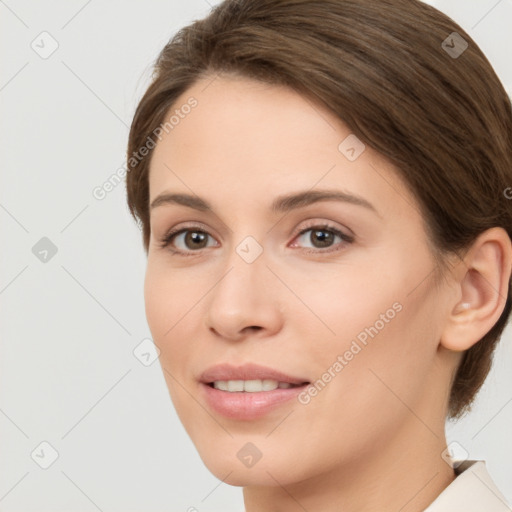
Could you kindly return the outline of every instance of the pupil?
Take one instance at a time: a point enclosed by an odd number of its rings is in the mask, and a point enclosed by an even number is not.
[[[329,244],[330,239],[332,236],[331,232],[326,235],[326,231],[316,231],[315,230],[314,235],[320,238],[321,246],[328,246]]]
[[[205,240],[205,234],[203,233],[194,232],[190,232],[189,238],[194,242],[192,245],[197,245],[199,244],[195,242],[198,241],[200,245],[200,243]]]

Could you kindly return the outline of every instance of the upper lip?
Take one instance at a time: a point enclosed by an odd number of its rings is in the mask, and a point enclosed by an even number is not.
[[[242,380],[274,380],[280,382],[285,382],[293,384],[302,384],[308,382],[306,379],[286,374],[278,370],[253,363],[249,363],[239,366],[235,366],[228,363],[223,363],[208,368],[200,375],[199,380],[205,383],[211,383],[215,381]]]

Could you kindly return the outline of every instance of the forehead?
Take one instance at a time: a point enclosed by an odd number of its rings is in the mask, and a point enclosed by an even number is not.
[[[186,154],[189,162],[208,156],[211,162],[226,159],[242,161],[249,165],[252,159],[258,161],[287,157],[291,160],[302,154],[310,154],[313,149],[320,149],[318,142],[322,142],[322,149],[335,153],[339,142],[339,130],[347,131],[341,122],[329,113],[289,88],[282,86],[271,85],[240,77],[232,78],[222,76],[212,79],[203,79],[195,84],[178,98],[167,114],[166,119],[173,117],[174,126],[162,136],[170,143],[160,145],[160,149],[165,145],[168,153],[176,154],[179,149],[192,149]],[[193,99],[197,105],[190,109],[185,107]],[[186,115],[179,111],[190,111]]]
[[[166,191],[176,191],[211,198],[211,202],[218,205],[235,204],[245,205],[265,201],[270,205],[272,198],[288,191],[330,187],[347,190],[381,206],[382,210],[398,208],[397,193],[411,202],[408,192],[398,179],[392,165],[368,146],[355,147],[359,151],[364,148],[358,159],[347,159],[343,141],[357,142],[349,128],[329,110],[287,87],[266,84],[248,79],[222,76],[200,80],[179,97],[166,115],[165,120],[173,119],[172,129],[163,132],[152,157],[150,171],[150,203],[159,194]]]

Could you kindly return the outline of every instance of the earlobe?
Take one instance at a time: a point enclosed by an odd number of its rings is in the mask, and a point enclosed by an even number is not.
[[[451,305],[451,310],[447,312],[446,322],[440,340],[441,345],[450,350],[457,351],[464,351],[470,348],[487,334],[497,322],[504,309],[508,293],[511,270],[512,253],[511,240],[504,229],[496,227],[486,231],[479,236],[465,256],[456,267],[454,271],[457,301]]]

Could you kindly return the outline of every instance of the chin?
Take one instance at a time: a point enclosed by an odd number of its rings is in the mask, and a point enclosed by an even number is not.
[[[284,471],[280,468],[275,467],[271,465],[263,465],[262,461],[252,468],[246,468],[241,465],[233,464],[220,464],[210,461],[204,464],[210,472],[217,478],[226,484],[239,487],[258,486],[264,486],[269,487],[276,486],[280,484],[288,484],[290,480],[285,480],[285,474],[288,479],[290,478],[289,468]]]
[[[207,441],[208,447],[199,447],[198,452],[205,466],[214,476],[228,485],[241,487],[252,486],[266,486],[270,487],[282,485],[288,485],[305,479],[309,476],[302,471],[307,465],[296,466],[296,456],[291,457],[285,452],[277,453],[280,447],[276,446],[267,455],[263,454],[260,459],[252,461],[248,458],[244,463],[244,453],[250,453],[250,448],[240,449],[240,441],[231,439],[231,443],[217,443],[217,450],[212,450],[212,446],[217,442],[211,438]]]

